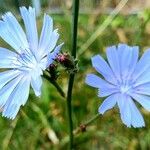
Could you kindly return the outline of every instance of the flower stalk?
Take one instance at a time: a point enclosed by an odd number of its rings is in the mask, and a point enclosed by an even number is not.
[[[98,112],[97,114],[87,121],[79,126],[78,128],[74,130],[74,134],[80,133],[81,132],[85,132],[88,125],[89,126],[91,124],[100,117],[100,115]]]
[[[43,77],[53,84],[59,93],[64,99],[65,97],[65,93],[64,92],[57,82],[53,79],[45,72],[44,71]]]
[[[72,104],[71,106],[72,98],[72,93],[73,85],[74,81],[75,73],[71,73],[73,74],[70,74],[68,86],[67,97],[67,102],[68,118],[69,132],[69,136],[70,140],[69,149],[72,150],[73,148],[73,128],[72,113]],[[77,40],[77,36],[78,20],[79,4],[79,0],[74,0],[73,3],[73,21],[72,36],[72,51],[71,53],[74,59],[76,58],[76,54]]]

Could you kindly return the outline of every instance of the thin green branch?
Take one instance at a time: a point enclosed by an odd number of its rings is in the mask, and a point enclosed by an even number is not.
[[[100,117],[100,114],[99,113],[94,116],[89,120],[82,124],[76,129],[74,130],[74,134],[78,134],[77,133],[86,131],[87,126],[88,126]]]
[[[94,122],[96,120],[100,117],[100,114],[99,113],[97,114],[91,118],[91,119],[84,123],[85,126],[87,126]]]
[[[73,132],[74,137],[75,139],[80,136],[84,135],[85,134],[81,134],[79,133],[83,133],[83,128],[81,127],[85,127],[85,132],[86,130],[86,128],[90,125],[100,117],[100,114],[99,113],[97,114],[90,119],[84,123],[81,123],[80,126],[76,128]],[[67,145],[65,144],[69,143],[69,136],[67,136],[63,138],[62,141],[58,144],[63,145]],[[92,134],[88,132],[90,132],[90,130],[89,130],[85,133],[88,134]]]
[[[74,74],[70,74],[68,86],[67,97],[67,104],[68,116],[69,130],[69,134],[70,142],[69,149],[72,150],[73,148],[73,129],[72,114],[72,108],[71,104],[72,98],[72,92],[74,80],[75,74],[73,73]],[[76,54],[77,40],[77,36],[78,20],[79,4],[79,0],[74,0],[73,5],[73,21],[72,36],[72,51],[71,53],[74,58],[76,58]]]
[[[43,75],[43,77],[49,81],[49,82],[53,84],[59,93],[63,98],[65,98],[65,94],[61,87],[59,85],[56,81],[51,79],[45,72]]]

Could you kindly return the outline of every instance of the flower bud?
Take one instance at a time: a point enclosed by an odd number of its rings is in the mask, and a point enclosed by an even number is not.
[[[64,53],[62,54],[58,54],[57,58],[56,59],[57,63],[58,62],[63,66],[64,66],[69,73],[73,73],[77,72],[78,68],[77,70],[77,63],[76,59],[75,61],[73,57],[68,54],[70,53]]]
[[[58,76],[57,65],[55,64],[50,64],[49,68],[49,72],[51,77],[51,79],[56,80],[57,80]]]

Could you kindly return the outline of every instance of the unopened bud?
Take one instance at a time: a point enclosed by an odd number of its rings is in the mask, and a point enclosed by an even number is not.
[[[56,57],[56,61],[60,63],[61,65],[65,67],[68,72],[69,70],[69,73],[73,73],[77,72],[78,68],[77,70],[77,62],[78,61],[74,60],[74,58],[67,53],[62,53],[64,54],[58,54],[57,59]]]
[[[82,124],[81,126],[80,124],[80,128],[81,132],[86,132],[86,125]]]
[[[49,72],[52,79],[55,80],[59,77],[58,76],[57,65],[53,64],[50,64],[49,68]]]

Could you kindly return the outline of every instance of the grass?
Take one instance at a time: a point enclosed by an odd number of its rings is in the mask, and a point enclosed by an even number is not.
[[[61,98],[54,87],[44,79],[43,81],[42,94],[41,98],[36,98],[32,90],[31,91],[30,97],[27,103],[20,111],[16,119],[12,121],[4,118],[0,117],[0,149],[17,150],[23,150],[27,149],[34,150],[49,150],[47,149],[56,150],[66,150],[68,143],[68,125],[66,120],[67,116],[66,103],[65,99]],[[146,10],[136,15],[117,15],[104,31],[86,50],[83,54],[78,57],[79,61],[79,67],[80,69],[75,79],[75,83],[73,93],[73,118],[74,128],[78,127],[79,125],[97,114],[98,106],[101,104],[102,100],[97,97],[97,91],[90,87],[84,84],[84,80],[87,73],[95,72],[91,66],[90,57],[99,53],[105,57],[105,47],[116,44],[121,42],[125,42],[131,45],[139,45],[141,49],[141,54],[150,44],[150,31],[149,27],[150,23],[150,11]],[[128,128],[121,122],[119,113],[117,108],[109,111],[98,119],[88,127],[86,132],[75,135],[75,145],[77,150],[82,150],[115,149],[143,149],[141,150],[150,149],[150,113],[145,111],[139,106],[144,116],[146,127],[141,129]],[[78,46],[77,51],[85,43],[92,34],[103,22],[109,15],[100,14],[98,15],[80,15],[79,18],[78,41]],[[70,51],[71,47],[71,35],[70,31],[71,23],[71,16],[67,15],[53,15],[55,27],[59,28],[60,38],[59,43],[63,41],[65,42],[63,49],[63,51]],[[69,76],[62,67],[59,67],[60,73],[58,80],[58,82],[65,92],[67,91],[67,82]],[[38,22],[38,26],[40,30],[42,23],[42,17],[39,17]],[[0,44],[9,47],[1,39]]]

